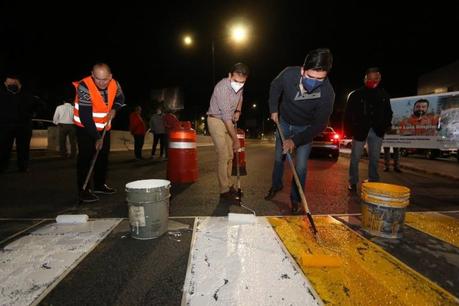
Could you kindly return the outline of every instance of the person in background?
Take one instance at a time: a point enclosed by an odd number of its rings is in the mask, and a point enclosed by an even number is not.
[[[142,110],[141,106],[135,106],[134,111],[130,114],[129,121],[129,129],[134,138],[134,152],[136,160],[142,160],[142,150],[144,143],[145,135],[146,131],[145,124],[141,115]]]
[[[286,140],[282,143],[279,133],[277,133],[271,186],[264,200],[271,200],[283,187],[284,162],[286,153],[295,150],[295,166],[302,188],[304,188],[307,175],[307,163],[311,151],[313,138],[324,130],[332,113],[335,97],[335,93],[328,76],[332,67],[333,59],[331,51],[325,47],[309,51],[302,66],[294,66],[285,68],[271,83],[269,97],[269,107],[272,120],[281,128]],[[290,197],[292,214],[301,214],[303,209],[299,205],[301,200],[298,188],[292,178]]]
[[[392,112],[389,95],[386,91],[380,84],[382,76],[378,67],[367,68],[363,81],[365,85],[355,90],[348,96],[343,123],[346,135],[352,136],[352,145],[349,170],[349,181],[348,190],[356,193],[359,180],[359,163],[366,142],[368,145],[369,166],[368,169],[368,181],[372,182],[376,182],[380,180],[378,172],[378,163],[380,156],[382,143],[385,133],[391,126],[392,116]]]
[[[160,150],[159,159],[164,159],[167,155],[167,149],[165,148],[167,140],[166,128],[165,128],[162,111],[161,107],[158,107],[155,113],[151,117],[149,122],[150,130],[153,135],[153,141],[152,148],[151,157],[154,158],[156,151],[157,145],[159,142]]]
[[[400,173],[402,172],[400,168],[400,148],[396,147],[392,147],[393,152],[392,155],[393,163],[393,167],[394,171]],[[386,172],[390,171],[390,164],[391,156],[390,147],[384,147],[384,164],[385,162],[384,172]]]
[[[8,167],[14,141],[16,143],[17,163],[18,171],[27,173],[29,165],[29,158],[30,142],[32,135],[32,119],[35,107],[33,97],[29,94],[22,90],[22,84],[19,76],[12,74],[8,74],[5,79],[2,88],[0,88],[0,104],[3,108],[0,112],[0,172],[6,171]]]
[[[61,157],[66,158],[75,158],[77,150],[76,139],[76,132],[75,127],[73,122],[73,118],[74,108],[73,103],[75,99],[75,87],[70,84],[65,88],[65,92],[63,98],[63,104],[58,106],[55,111],[53,118],[53,122],[58,126],[59,140],[59,149]],[[68,138],[71,147],[70,154],[67,151],[67,140]]]
[[[165,155],[163,159],[167,159],[168,154],[169,138],[169,134],[172,130],[180,128],[181,126],[180,122],[176,116],[173,112],[169,110],[163,116],[163,120],[166,132],[164,139],[164,149]]]
[[[110,148],[110,138],[111,122],[115,115],[117,110],[124,106],[125,97],[119,83],[113,79],[110,67],[104,63],[100,63],[93,66],[92,72],[90,76],[86,77],[78,83],[77,92],[77,99],[75,100],[74,115],[73,119],[76,126],[78,147],[77,170],[77,182],[80,202],[87,203],[94,202],[100,199],[95,193],[100,194],[113,194],[117,191],[106,184],[108,165],[108,159]],[[89,183],[83,191],[83,186],[91,165],[91,162],[97,150],[99,153],[94,169],[94,192],[89,187]],[[103,138],[102,137],[104,130],[107,130]]]
[[[218,82],[215,86],[210,100],[210,104],[207,113],[207,121],[208,127],[217,155],[217,176],[219,185],[220,199],[233,201],[238,193],[231,182],[233,152],[237,152],[240,145],[234,125],[239,119],[242,110],[243,94],[243,89],[249,74],[249,69],[247,65],[243,63],[236,63],[232,68],[227,77]]]

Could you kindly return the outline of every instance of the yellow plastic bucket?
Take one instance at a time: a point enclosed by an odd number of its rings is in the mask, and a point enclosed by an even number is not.
[[[362,230],[372,235],[388,238],[401,238],[403,233],[403,227],[405,216],[405,208],[409,205],[410,189],[406,187],[392,184],[374,182],[362,183],[361,193],[362,225]]]

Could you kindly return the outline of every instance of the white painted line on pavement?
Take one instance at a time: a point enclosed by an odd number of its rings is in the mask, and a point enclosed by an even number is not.
[[[263,305],[269,306],[290,305],[322,305],[322,302],[307,279],[286,250],[277,235],[264,217],[257,217],[256,223],[240,225],[229,223],[227,217],[209,217],[196,219],[187,272],[182,297],[182,305],[236,305],[240,306]]]
[[[36,305],[80,262],[120,223],[122,219],[100,219],[81,224],[63,224],[51,223],[5,246],[0,254],[0,305]]]

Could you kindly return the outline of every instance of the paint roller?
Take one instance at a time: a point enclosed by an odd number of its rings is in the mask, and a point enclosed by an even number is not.
[[[318,239],[318,232],[314,222],[311,214],[303,191],[303,187],[302,187],[291,156],[289,152],[286,153],[291,170],[293,174],[296,185],[301,198],[304,209],[305,209],[306,215],[311,225],[312,232],[315,238]],[[280,136],[282,144],[284,143],[285,139],[281,128],[278,122],[275,122]]]
[[[228,219],[229,223],[240,224],[252,224],[256,222],[256,214],[254,210],[242,204],[242,194],[240,177],[239,156],[239,151],[235,152],[236,156],[237,190],[237,194],[236,199],[238,202],[239,206],[251,212],[251,214],[247,214],[231,213],[228,214]],[[235,131],[237,135],[237,122],[235,122]]]
[[[85,223],[87,222],[89,218],[88,215],[84,214],[80,214],[82,215],[58,215],[56,218],[56,223],[63,224],[78,224]]]

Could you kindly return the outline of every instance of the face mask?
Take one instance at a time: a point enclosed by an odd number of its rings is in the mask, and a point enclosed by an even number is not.
[[[306,88],[307,92],[311,92],[313,91],[322,85],[323,81],[315,79],[308,78],[306,77],[302,77],[302,84],[305,90]]]
[[[239,83],[234,81],[231,81],[231,86],[236,93],[245,85],[243,83]]]
[[[415,112],[414,110],[414,115],[417,117],[423,117],[421,116],[425,115],[426,112],[421,110],[416,110]]]
[[[373,89],[377,87],[379,83],[379,81],[373,80],[366,80],[365,82],[365,86],[370,89]]]
[[[19,90],[19,89],[18,85],[12,84],[11,85],[7,85],[6,87],[8,91],[14,94],[16,94]]]

